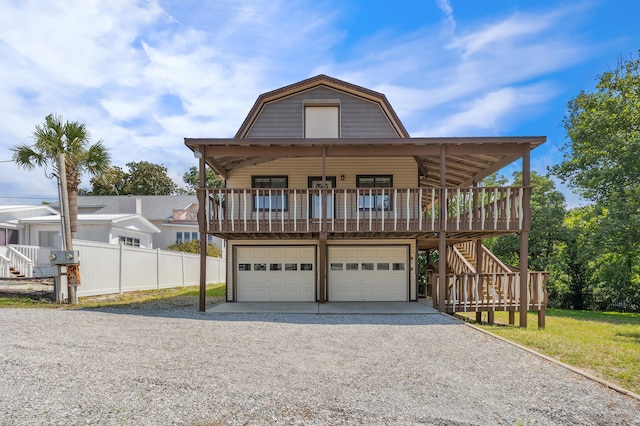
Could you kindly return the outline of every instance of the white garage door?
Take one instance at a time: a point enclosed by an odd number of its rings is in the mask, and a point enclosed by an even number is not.
[[[315,301],[316,267],[315,263],[316,252],[314,246],[303,246],[263,247],[252,246],[248,247],[237,247],[235,264],[237,289],[237,301]]]
[[[408,248],[404,246],[331,246],[328,250],[328,281],[329,301],[406,301],[408,288]]]

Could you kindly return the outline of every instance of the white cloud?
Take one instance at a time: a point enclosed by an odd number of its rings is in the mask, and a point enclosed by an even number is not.
[[[425,27],[411,34],[393,38],[375,37],[363,40],[357,50],[370,53],[352,61],[323,67],[322,71],[352,78],[353,82],[385,93],[412,135],[483,135],[487,132],[507,131],[517,123],[544,110],[560,91],[553,75],[580,63],[589,54],[588,47],[576,41],[571,29],[576,9],[567,7],[548,12],[516,13],[476,25],[461,25],[458,20],[455,33],[439,27]],[[453,10],[446,1],[437,1],[444,14],[453,18]]]
[[[454,16],[453,9],[449,0],[437,0],[437,6],[441,9],[445,16],[445,21],[447,24],[449,31],[455,31],[456,24]]]
[[[542,105],[549,100],[555,93],[554,87],[547,84],[536,84],[531,86],[501,88],[490,92],[480,98],[475,98],[467,104],[461,104],[458,111],[446,117],[430,127],[421,129],[413,135],[434,136],[460,136],[484,134],[489,135],[501,134],[507,123],[511,123],[515,120],[522,120],[527,119],[527,108],[537,105]]]
[[[415,135],[499,133],[524,116],[538,112],[558,93],[551,74],[579,63],[587,50],[574,41],[567,23],[572,16],[569,7],[550,12],[509,14],[481,24],[470,24],[455,18],[451,0],[435,0],[441,14],[415,31],[401,34],[383,28],[350,42],[348,51],[336,56],[334,48],[352,35],[349,28],[340,27],[340,19],[349,6],[335,0],[312,2],[221,0],[214,2],[135,0],[45,2],[29,0],[5,4],[0,19],[0,113],[4,120],[0,132],[0,161],[10,158],[10,146],[27,140],[35,126],[51,111],[86,124],[96,140],[103,138],[112,155],[113,164],[123,166],[130,161],[149,161],[169,167],[171,175],[178,180],[183,172],[196,162],[183,143],[183,137],[232,137],[259,94],[322,72],[385,93],[410,132]],[[0,163],[0,185],[14,193],[31,195],[56,190],[39,172],[5,172],[16,168],[11,163]]]

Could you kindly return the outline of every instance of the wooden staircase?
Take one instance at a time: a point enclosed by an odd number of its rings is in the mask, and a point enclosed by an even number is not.
[[[526,294],[522,297],[522,279],[520,270],[509,266],[502,262],[489,250],[477,241],[469,241],[451,246],[447,251],[447,272],[445,278],[444,312],[451,312],[512,311],[520,309],[521,303],[526,303],[528,309],[535,310],[545,309],[547,298],[546,285],[548,278],[548,272],[528,271],[526,277],[527,283]],[[436,305],[440,302],[439,288],[440,278],[436,273],[435,280],[436,286],[435,297]],[[481,266],[476,265],[480,260]],[[478,257],[477,250],[481,250]]]
[[[465,274],[478,274],[478,269],[480,270],[481,299],[487,303],[503,302],[507,296],[505,289],[505,284],[503,281],[506,274],[512,274],[518,271],[502,262],[488,249],[484,245],[480,245],[482,252],[482,267],[478,268],[477,264],[477,244],[475,240],[454,245],[451,250],[448,250],[447,267],[449,273],[458,275]]]
[[[482,286],[482,293],[484,299],[490,302],[495,299],[500,300],[504,300],[505,294],[503,287],[494,276],[489,275],[485,277],[485,285]],[[462,256],[468,264],[473,267],[472,273],[477,273],[478,271],[475,252],[475,242],[471,242],[474,244],[461,243],[454,246],[456,250],[452,250],[453,252],[457,251],[457,254]],[[499,262],[495,265],[499,271],[494,270],[490,272],[511,272],[511,269],[496,258],[496,260]],[[493,254],[482,244],[483,253],[483,257],[489,253]],[[470,248],[472,245],[473,249]]]

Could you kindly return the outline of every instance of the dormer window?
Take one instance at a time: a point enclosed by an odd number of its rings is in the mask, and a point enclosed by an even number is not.
[[[317,100],[304,100],[305,138],[339,138],[340,109],[339,100],[323,99]]]

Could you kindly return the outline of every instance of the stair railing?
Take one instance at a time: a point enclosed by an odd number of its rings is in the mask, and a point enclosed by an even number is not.
[[[4,255],[0,255],[0,277],[9,277],[10,267],[10,259]]]
[[[474,265],[470,263],[455,245],[451,249],[453,250],[448,250],[448,258],[447,260],[450,266],[450,270],[454,273],[460,274],[465,273],[476,273],[476,269]]]
[[[33,277],[33,261],[14,248],[8,245],[8,250],[7,254],[10,261],[10,266],[21,273],[27,277]]]
[[[51,266],[50,259],[49,257],[52,249],[54,248],[46,247],[35,246],[25,245],[18,245],[12,244],[8,247],[11,247],[23,254],[27,258],[31,260],[34,268],[43,267],[47,267]]]

